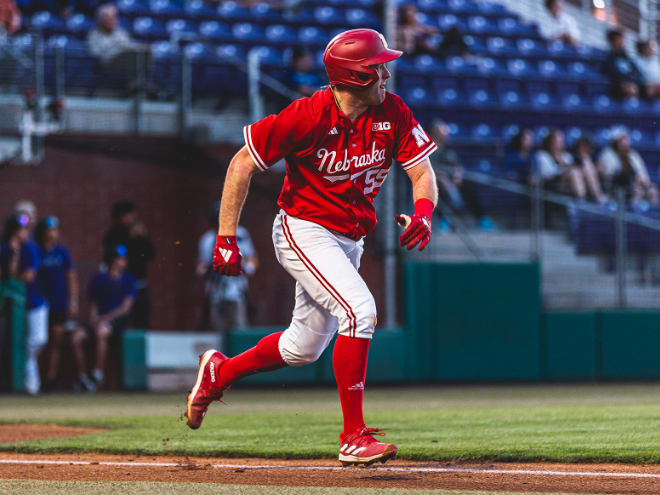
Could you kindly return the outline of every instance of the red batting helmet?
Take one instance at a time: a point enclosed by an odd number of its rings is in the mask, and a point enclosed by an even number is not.
[[[355,29],[343,32],[337,35],[330,41],[325,50],[323,60],[331,85],[340,84],[357,88],[364,88],[374,83],[378,78],[377,71],[370,66],[391,61],[401,56],[401,51],[389,49],[383,35],[373,29]]]

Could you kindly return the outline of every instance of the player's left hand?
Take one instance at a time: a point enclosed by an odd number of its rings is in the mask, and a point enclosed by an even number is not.
[[[242,256],[238,246],[236,236],[217,235],[213,256],[213,266],[215,271],[221,274],[231,276],[237,276],[242,274]]]
[[[415,202],[415,213],[411,216],[400,214],[395,216],[395,220],[400,226],[406,228],[400,237],[400,246],[406,246],[409,251],[419,244],[419,251],[423,250],[429,242],[432,234],[431,225],[431,217],[434,205],[430,200],[423,198]]]

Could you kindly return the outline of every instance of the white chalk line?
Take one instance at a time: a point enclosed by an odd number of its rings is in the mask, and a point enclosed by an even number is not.
[[[431,467],[378,466],[367,468],[371,471],[405,472],[418,473],[455,473],[478,474],[524,475],[539,476],[565,476],[588,477],[650,478],[660,478],[660,473],[617,472],[561,471],[533,470],[508,469]],[[0,464],[56,465],[95,465],[121,467],[194,467],[195,463],[190,465],[173,462],[132,462],[110,461],[84,461],[17,459],[0,459]],[[219,469],[266,470],[341,470],[348,469],[339,466],[305,465],[296,466],[284,465],[223,464],[210,464],[211,467]]]

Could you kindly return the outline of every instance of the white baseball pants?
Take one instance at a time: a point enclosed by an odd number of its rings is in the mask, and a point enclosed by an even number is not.
[[[25,383],[26,391],[33,396],[39,392],[41,385],[38,363],[38,357],[41,350],[48,343],[48,322],[49,308],[45,304],[37,308],[31,309],[27,311],[26,359],[25,364]]]
[[[337,330],[344,336],[371,339],[376,323],[376,307],[374,299],[358,270],[363,249],[363,240],[356,241],[335,233],[315,223],[297,218],[280,211],[273,224],[273,241],[277,260],[296,281],[296,297],[291,324],[285,331],[279,341],[279,351],[285,362],[292,367],[315,362],[328,345]]]

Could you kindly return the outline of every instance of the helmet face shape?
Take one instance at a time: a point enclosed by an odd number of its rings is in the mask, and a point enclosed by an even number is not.
[[[355,29],[340,33],[329,42],[324,53],[323,60],[331,85],[339,84],[357,88],[366,88],[375,82],[379,78],[376,70],[371,66],[389,62],[401,56],[401,51],[389,49],[383,35],[372,29]]]

